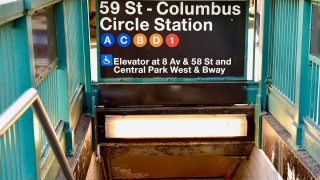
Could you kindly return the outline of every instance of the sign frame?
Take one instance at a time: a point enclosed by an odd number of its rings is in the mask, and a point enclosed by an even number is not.
[[[190,82],[188,83],[197,82],[215,82],[238,81],[248,81],[248,39],[249,17],[249,12],[250,0],[246,0],[245,29],[244,62],[244,75],[241,77],[228,76],[226,77],[201,77],[197,78],[173,77],[163,77],[141,78],[102,78],[100,71],[100,45],[101,47],[100,38],[100,29],[99,25],[100,21],[99,4],[99,0],[96,0],[96,18],[97,26],[96,30],[97,56],[97,83],[139,83],[177,83]],[[217,0],[220,1],[244,1],[242,0]],[[141,0],[144,1],[162,1],[160,0]],[[176,0],[165,0],[168,1],[178,1]],[[213,1],[211,0],[201,0],[204,1]],[[191,0],[182,0],[185,1],[193,1]],[[254,74],[254,72],[251,73]]]

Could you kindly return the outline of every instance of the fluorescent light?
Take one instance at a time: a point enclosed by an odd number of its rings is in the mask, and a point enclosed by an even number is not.
[[[105,122],[106,138],[189,138],[234,137],[240,137],[247,136],[247,124],[246,115],[242,114],[238,114],[236,115],[139,115],[117,116],[105,116]]]

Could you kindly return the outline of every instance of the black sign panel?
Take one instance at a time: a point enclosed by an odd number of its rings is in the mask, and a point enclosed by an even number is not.
[[[100,49],[100,78],[176,78],[176,77],[187,78],[228,77],[244,77],[244,69],[246,6],[246,0],[230,1],[119,1],[110,1],[100,0],[99,5]]]

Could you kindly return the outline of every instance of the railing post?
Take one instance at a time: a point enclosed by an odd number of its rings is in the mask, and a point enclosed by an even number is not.
[[[269,56],[268,52],[269,42],[269,33],[270,13],[270,0],[263,0],[263,10],[262,21],[261,26],[262,24],[261,31],[262,29],[261,36],[262,55],[261,66],[261,77],[260,84],[259,93],[261,96],[261,112],[262,112],[266,111],[267,107],[267,86],[268,70]]]
[[[296,68],[297,73],[296,77],[297,81],[296,88],[295,116],[295,120],[298,124],[297,131],[295,139],[295,143],[298,148],[302,148],[303,128],[302,128],[304,123],[302,119],[308,115],[308,109],[310,102],[309,103],[310,89],[310,78],[308,77],[309,73],[309,52],[310,24],[311,18],[310,20],[311,7],[310,3],[306,3],[305,0],[299,0],[299,18],[298,31],[297,64],[297,70]]]
[[[89,11],[89,7],[88,0],[82,0],[81,11],[82,15],[83,27],[82,25],[83,30],[83,34],[84,54],[84,68],[85,74],[84,72],[85,82],[85,96],[87,112],[91,114],[92,113],[91,104],[92,89],[91,82],[91,77],[90,58],[90,44],[89,25],[89,16],[88,18]]]
[[[74,155],[74,150],[73,145],[74,147],[74,141],[73,137],[74,137],[71,127],[70,123],[69,122],[65,122],[64,124],[66,144],[66,152],[68,156]]]
[[[258,148],[261,148],[262,130],[262,113],[265,113],[267,109],[267,86],[268,72],[269,56],[268,52],[269,42],[269,34],[270,12],[270,0],[263,0],[263,11],[261,17],[262,22],[260,22],[261,26],[261,32],[260,41],[262,54],[261,61],[261,78],[260,78],[258,94],[256,98],[256,102],[255,119],[255,128],[256,128],[255,132],[256,136],[255,141]]]

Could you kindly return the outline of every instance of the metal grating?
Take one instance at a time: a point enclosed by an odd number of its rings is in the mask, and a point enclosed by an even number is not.
[[[270,0],[270,7],[271,11],[269,35],[270,40],[269,51],[269,56],[271,61],[269,65],[269,73],[272,79],[272,87],[278,91],[283,97],[287,99],[293,104],[295,103],[296,79],[297,46],[298,42],[298,28],[299,0],[293,0],[289,1],[287,0]]]
[[[42,82],[37,88],[40,96],[43,102],[45,108],[51,121],[51,123],[54,128],[58,126],[59,120],[58,115],[59,113],[58,108],[59,104],[58,99],[58,73],[56,69],[54,69]],[[48,143],[48,142],[45,134],[41,127],[39,127],[40,129],[40,142],[41,154]]]

